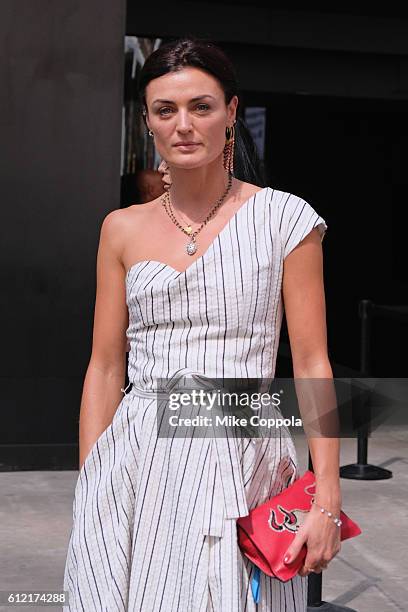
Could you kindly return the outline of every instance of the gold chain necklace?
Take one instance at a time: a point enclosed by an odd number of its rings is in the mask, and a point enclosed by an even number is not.
[[[232,174],[229,173],[228,184],[224,193],[214,206],[201,225],[196,231],[192,232],[191,226],[184,227],[177,221],[172,208],[169,191],[167,191],[162,198],[162,204],[164,207],[166,212],[177,227],[186,234],[190,236],[190,240],[185,247],[186,252],[190,255],[193,255],[197,250],[196,236],[207,223],[224,201],[232,186]]]
[[[179,210],[178,212],[178,216],[181,217],[182,220],[185,225],[184,224],[184,229],[187,234],[189,235],[193,232],[191,224],[187,222],[184,216],[184,214],[183,216]],[[174,213],[174,209],[172,207],[170,202],[169,205],[170,210],[173,210],[173,214]]]

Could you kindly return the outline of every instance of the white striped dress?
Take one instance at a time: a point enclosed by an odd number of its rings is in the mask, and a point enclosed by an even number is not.
[[[64,588],[70,596],[65,611],[104,612],[202,612],[211,610],[218,612],[306,612],[307,578],[298,576],[285,583],[260,573],[260,602],[255,604],[250,584],[255,566],[241,554],[237,541],[236,520],[294,481],[300,475],[292,437],[283,435],[264,438],[243,438],[231,445],[228,439],[157,436],[157,379],[176,380],[185,375],[237,379],[274,377],[283,310],[281,290],[284,258],[316,226],[323,240],[327,224],[306,201],[292,194],[266,187],[244,202],[213,241],[209,248],[183,272],[155,260],[138,261],[126,274],[126,299],[129,312],[127,335],[130,345],[128,376],[133,388],[121,400],[111,423],[95,442],[79,473],[73,501],[73,522],[64,574]]]

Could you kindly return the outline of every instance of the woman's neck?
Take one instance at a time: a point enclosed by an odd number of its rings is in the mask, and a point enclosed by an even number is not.
[[[169,163],[172,184],[169,193],[173,207],[191,220],[201,220],[224,194],[228,185],[228,173],[218,162],[217,167],[211,168],[211,164],[204,167],[192,169],[184,169],[172,167]],[[232,193],[234,189],[234,178],[231,187],[228,195]]]

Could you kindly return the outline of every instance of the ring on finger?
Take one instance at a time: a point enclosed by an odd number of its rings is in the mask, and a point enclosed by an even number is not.
[[[323,570],[327,568],[327,565],[320,564],[315,570],[318,574],[319,573]]]

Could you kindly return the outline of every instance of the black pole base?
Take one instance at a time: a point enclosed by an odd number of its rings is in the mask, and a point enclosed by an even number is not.
[[[314,606],[307,606],[307,612],[355,612],[357,611],[351,608],[330,603],[323,601],[318,605]]]
[[[392,478],[392,471],[376,466],[369,464],[361,464],[357,463],[340,467],[340,477],[344,478],[362,480],[379,480]]]

